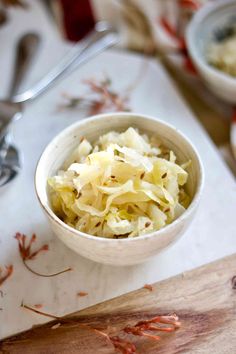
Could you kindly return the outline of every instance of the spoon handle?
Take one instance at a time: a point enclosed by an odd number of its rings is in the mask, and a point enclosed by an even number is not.
[[[32,63],[40,44],[40,36],[36,33],[32,33],[30,32],[23,35],[19,40],[16,46],[16,53],[12,79],[9,91],[8,96],[9,101],[12,101],[13,96],[17,93],[20,86],[24,80]],[[0,168],[3,163],[7,154],[9,145],[9,133],[7,133],[7,128],[5,126],[4,131],[1,127],[0,138]],[[11,123],[7,123],[7,127],[10,124]],[[1,175],[1,168],[0,170],[0,177]]]
[[[86,62],[107,48],[114,45],[118,42],[118,37],[117,33],[112,30],[107,24],[102,23],[98,23],[95,30],[90,34],[81,42],[75,46],[63,60],[51,71],[30,89],[23,93],[13,97],[13,101],[17,103],[21,103],[35,98],[44,92],[60,78],[65,74],[82,64]]]
[[[32,63],[40,44],[40,36],[36,33],[27,33],[20,38],[16,48],[16,55],[13,75],[8,95],[9,100],[11,100],[13,96],[17,94],[20,86],[22,83]]]

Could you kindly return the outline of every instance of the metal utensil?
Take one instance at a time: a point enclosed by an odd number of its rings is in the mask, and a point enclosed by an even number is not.
[[[34,99],[44,92],[60,78],[66,73],[83,64],[99,53],[118,42],[118,34],[112,30],[110,26],[103,22],[99,22],[94,31],[85,38],[80,44],[75,46],[67,56],[50,72],[30,89],[23,93],[14,97],[11,101],[8,100],[0,101],[0,142],[6,134],[11,124],[16,120],[22,117],[23,109],[23,103],[30,100]]]
[[[10,103],[14,96],[17,92],[27,73],[32,63],[34,57],[38,48],[40,42],[40,38],[38,34],[34,33],[26,33],[19,39],[16,50],[16,56],[13,75],[12,80],[9,91],[8,100]],[[0,187],[4,185],[13,179],[17,175],[20,168],[20,154],[16,147],[11,144],[11,137],[8,132],[0,141]]]
[[[118,42],[118,35],[108,26],[99,24],[93,32],[87,36],[81,44],[75,46],[69,54],[50,72],[31,88],[25,92],[14,97],[12,101],[4,100],[6,101],[0,101],[0,141],[4,135],[12,122],[18,119],[22,116],[22,110],[23,108],[22,103],[34,99],[44,92],[56,82],[60,78],[71,69],[83,64],[102,51]]]

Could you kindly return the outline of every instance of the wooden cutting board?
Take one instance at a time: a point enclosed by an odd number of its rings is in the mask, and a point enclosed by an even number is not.
[[[223,259],[196,269],[157,283],[153,285],[153,291],[144,288],[73,314],[66,317],[75,320],[70,322],[54,321],[42,326],[37,327],[13,337],[3,340],[0,344],[0,353],[22,353],[26,354],[39,353],[80,353],[84,354],[109,353],[115,353],[113,346],[101,335],[85,326],[81,326],[81,323],[85,323],[92,327],[117,335],[121,329],[128,325],[133,325],[141,320],[148,319],[158,315],[167,314],[175,312],[179,317],[182,326],[176,332],[160,334],[161,340],[157,342],[146,338],[129,335],[125,338],[131,341],[137,346],[137,353],[178,354],[182,353],[221,354],[236,354],[236,284],[231,280],[236,274],[236,254]],[[114,280],[119,287],[119,279]],[[62,324],[58,327],[54,325],[58,322]],[[40,315],[32,313],[32,317]],[[21,311],[28,311],[26,308]]]

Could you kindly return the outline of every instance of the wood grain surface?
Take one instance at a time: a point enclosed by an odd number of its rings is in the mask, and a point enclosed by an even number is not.
[[[182,353],[195,354],[236,354],[236,284],[233,284],[232,279],[236,274],[236,254],[223,259],[177,276],[157,283],[153,285],[153,291],[144,288],[67,316],[62,319],[54,321],[42,326],[35,327],[25,332],[4,340],[0,344],[0,353],[30,354],[35,353],[81,353],[85,354],[108,353],[115,353],[113,346],[104,336],[89,328],[89,326],[113,335],[119,335],[121,329],[128,325],[133,325],[139,321],[161,315],[176,312],[181,322],[181,328],[173,333],[160,333],[161,341],[154,341],[147,338],[133,336],[128,334],[122,337],[130,340],[136,345],[138,353],[178,354]],[[114,279],[117,283],[119,287],[119,279]],[[32,317],[40,315],[32,313]],[[54,325],[60,323],[59,327]],[[28,311],[26,308],[21,311]]]

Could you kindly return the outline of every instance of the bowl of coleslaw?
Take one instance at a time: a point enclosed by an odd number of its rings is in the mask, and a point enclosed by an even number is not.
[[[84,257],[100,263],[123,266],[141,263],[161,252],[176,241],[184,232],[194,217],[203,187],[203,168],[197,151],[186,137],[176,129],[163,121],[145,115],[122,112],[121,113],[101,114],[76,123],[64,130],[50,142],[41,156],[36,169],[35,184],[38,199],[51,225],[53,231],[68,247]]]

